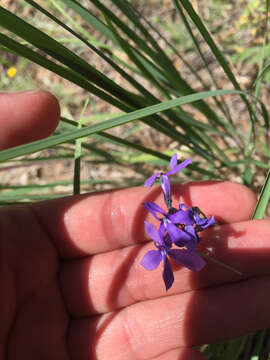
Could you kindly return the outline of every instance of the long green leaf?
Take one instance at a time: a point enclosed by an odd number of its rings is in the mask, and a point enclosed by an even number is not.
[[[5,35],[0,33],[0,43],[4,45],[18,54],[53,72],[66,79],[81,87],[104,100],[109,103],[125,111],[129,111],[133,109],[120,101],[115,98],[102,90],[94,86],[91,82],[87,81],[84,77],[78,74],[64,66],[57,64],[36,52],[26,46],[21,44]]]
[[[136,47],[131,47],[134,53],[144,65],[148,71],[152,73],[152,76],[159,78],[163,78],[169,89],[172,85],[176,91],[177,89],[177,96],[195,93],[188,83],[183,79],[175,68],[172,62],[169,60],[164,52],[161,53],[155,50],[159,48],[157,43],[155,49],[151,48],[144,39],[140,38],[137,33],[128,26],[106,6],[98,0],[90,0],[104,14],[125,34],[136,44]],[[84,8],[75,0],[60,0],[67,4],[76,11],[83,11],[84,19],[89,21],[90,25],[97,26],[99,30],[103,31],[104,24],[96,19],[96,17],[92,16],[88,10]],[[192,105],[195,107],[205,115],[207,119],[212,118],[218,121],[218,118],[215,112],[203,101],[199,101]],[[110,39],[114,37],[113,41],[116,41],[114,34],[110,31]],[[90,16],[86,16],[88,12]],[[146,58],[143,53],[147,55]],[[95,21],[93,24],[93,18]],[[121,41],[124,41],[123,37]]]
[[[0,25],[19,36],[31,44],[48,54],[68,67],[76,73],[79,73],[82,77],[86,77],[89,81],[93,82],[98,86],[112,94],[120,99],[124,102],[132,106],[136,104],[134,96],[120,86],[118,85],[74,53],[58,42],[41,31],[26,22],[2,7],[0,7]]]
[[[174,0],[180,2],[189,15],[204,39],[210,48],[229,79],[233,85],[235,89],[240,90],[241,88],[238,82],[230,68],[230,67],[226,59],[214,41],[211,35],[203,23],[201,19],[195,11],[190,1],[188,0]],[[254,122],[256,119],[256,115],[253,110],[244,93],[241,96],[246,105],[249,112],[250,119],[252,128],[252,132],[254,135]],[[249,146],[249,144],[246,145]]]
[[[50,137],[46,139],[36,141],[29,144],[22,145],[14,148],[1,151],[0,156],[0,161],[2,162],[20,156],[28,154],[54,146],[66,142],[74,140],[78,138],[87,136],[136,120],[164,111],[173,107],[178,106],[209,97],[230,94],[239,94],[243,92],[232,90],[218,90],[214,91],[205,92],[194,94],[171,100],[144,108],[110,120],[102,122],[98,124],[88,126],[72,132]]]
[[[256,207],[253,214],[253,219],[263,219],[265,215],[266,210],[269,203],[270,197],[270,171],[269,171],[265,182],[259,197],[259,199],[256,205]]]
[[[80,193],[80,186],[81,178],[80,180],[81,174],[81,166],[82,146],[82,138],[79,138],[75,140],[74,159],[74,165],[73,186],[73,195],[79,195]],[[83,116],[88,105],[89,100],[89,96],[83,106],[77,126],[78,129],[81,129],[83,125]]]
[[[172,0],[178,13],[180,16],[188,32],[199,55],[202,60],[209,75],[212,81],[216,88],[218,88],[218,85],[214,75],[213,74],[203,53],[201,50],[199,43],[194,35],[191,27],[188,22],[188,21],[183,12],[181,7],[177,1],[176,0]],[[223,113],[225,115],[226,115],[232,125],[233,125],[232,120],[229,109],[223,99],[221,103],[216,98],[215,100],[216,102],[219,107]]]

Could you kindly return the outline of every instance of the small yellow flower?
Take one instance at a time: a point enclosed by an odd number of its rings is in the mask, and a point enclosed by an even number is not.
[[[7,74],[9,78],[13,78],[16,74],[17,73],[17,69],[14,67],[9,67],[7,71]]]

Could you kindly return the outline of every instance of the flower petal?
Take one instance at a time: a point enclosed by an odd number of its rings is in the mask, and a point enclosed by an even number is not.
[[[172,241],[173,242],[175,243],[180,241],[183,239],[185,240],[187,236],[188,236],[188,240],[190,238],[189,236],[185,234],[184,231],[176,227],[172,222],[168,221],[167,220],[166,228],[169,235]],[[185,244],[181,245],[184,246]]]
[[[175,174],[183,169],[192,162],[192,159],[188,159],[186,160],[181,163],[165,174],[166,175],[171,175]]]
[[[189,269],[193,271],[198,271],[202,269],[206,264],[204,260],[200,255],[195,252],[191,252],[184,250],[176,249],[172,249],[168,251],[168,255],[176,262],[181,264]]]
[[[171,239],[167,233],[164,237],[164,246],[167,252],[172,246],[172,244],[173,244]]]
[[[178,210],[175,214],[168,215],[168,219],[171,220],[172,223],[177,224],[181,224],[190,225],[195,223],[193,216],[193,214],[191,210],[185,210],[187,211],[182,210]]]
[[[183,210],[183,208],[187,209],[192,210],[192,208],[188,206],[183,203],[180,203],[179,206],[179,210]]]
[[[144,184],[145,187],[151,187],[154,183],[156,179],[160,174],[161,173],[156,173],[147,179],[146,180]]]
[[[173,169],[174,169],[177,164],[177,154],[175,154],[171,157],[170,164],[170,168]]]
[[[165,202],[168,209],[172,208],[171,207],[172,201],[171,193],[171,189],[169,177],[165,175],[161,175],[160,182],[161,188],[163,192]]]
[[[185,227],[185,230],[179,230],[182,231],[181,237],[177,242],[176,240],[175,245],[181,247],[185,246],[187,249],[187,251],[194,251],[199,241],[198,237],[192,225],[189,225]]]
[[[159,250],[149,250],[144,256],[140,263],[145,269],[149,270],[153,270],[157,268],[160,263],[162,259],[162,256]]]
[[[163,221],[161,221],[160,226],[158,231],[159,233],[160,238],[162,239],[164,238],[165,230],[166,232],[166,227]]]
[[[195,216],[196,225],[200,226],[203,229],[205,229],[217,223],[213,215],[210,219],[208,218],[203,218],[203,219],[198,216],[200,219],[201,220],[197,221],[197,217]]]
[[[166,289],[167,292],[172,285],[174,281],[174,277],[169,260],[168,261],[167,256],[164,255],[163,258],[164,265],[163,274],[162,274]]]
[[[166,214],[166,212],[160,207],[156,204],[155,203],[146,201],[147,202],[143,202],[143,205],[147,211],[149,211],[156,219],[160,221],[162,219],[158,217],[156,213],[158,212],[159,213],[165,216]]]
[[[150,236],[152,240],[162,245],[163,243],[161,239],[158,231],[153,224],[149,223],[150,222],[145,221],[145,229],[146,233]]]

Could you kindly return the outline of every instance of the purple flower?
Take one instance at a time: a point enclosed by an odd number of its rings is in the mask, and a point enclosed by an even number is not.
[[[171,221],[175,223],[189,225],[187,226],[194,225],[195,225],[196,231],[196,232],[201,231],[217,223],[213,215],[211,218],[207,218],[198,207],[189,207],[182,203],[182,204],[179,205],[179,209],[176,213],[171,216]]]
[[[172,204],[171,190],[169,178],[168,176],[171,175],[175,174],[183,169],[192,162],[192,159],[188,159],[177,165],[177,154],[174,154],[171,158],[170,162],[170,166],[171,170],[165,173],[162,172],[158,172],[153,175],[147,179],[144,183],[145,187],[150,187],[154,184],[155,180],[159,178],[160,180],[160,184],[164,195],[164,199],[168,209],[170,209]]]
[[[153,270],[157,268],[159,264],[163,261],[163,274],[162,274],[166,289],[167,290],[171,287],[174,281],[174,277],[169,260],[168,261],[168,256],[173,260],[178,263],[194,271],[198,271],[202,269],[205,265],[205,261],[195,252],[187,249],[172,249],[172,242],[167,235],[162,235],[162,231],[157,231],[154,225],[147,222],[145,222],[145,230],[149,236],[153,239],[155,247],[158,249],[156,250],[151,250],[146,253],[142,259],[141,264],[145,269],[149,270]]]
[[[179,215],[175,216],[178,212],[176,209],[172,208],[167,212],[166,212],[160,207],[156,204],[152,202],[144,202],[143,205],[156,219],[160,221],[160,232],[162,235],[167,231],[168,236],[172,242],[181,247],[185,247],[190,250],[194,250],[198,242],[198,238],[195,231],[192,225],[189,230],[189,226],[187,229],[185,227],[181,228],[178,227],[174,224],[185,224],[186,222],[191,223],[189,214],[185,211],[181,211]],[[160,217],[157,215],[159,214],[163,215]]]

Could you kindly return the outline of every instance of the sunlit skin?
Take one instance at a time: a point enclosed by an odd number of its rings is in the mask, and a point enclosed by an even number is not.
[[[241,276],[209,262],[201,272],[194,273],[180,266],[174,267],[175,282],[170,290],[166,293],[161,274],[162,268],[148,272],[140,265],[141,257],[154,246],[144,234],[144,220],[159,226],[141,205],[143,201],[153,201],[164,207],[159,188],[154,186],[151,190],[141,187],[61,199],[28,205],[0,208],[0,282],[1,286],[0,307],[0,360],[19,360],[64,360],[68,359],[85,360],[149,360],[202,360],[203,356],[191,347],[239,336],[270,325],[270,226],[267,220],[249,221],[256,201],[251,191],[241,185],[227,182],[202,182],[178,185],[173,188],[173,198],[190,206],[198,206],[207,216],[214,215],[221,225],[202,232],[201,250],[242,272]],[[0,146],[3,149],[47,136],[56,128],[60,113],[57,99],[45,92],[14,94],[0,94],[0,121],[1,125]]]

